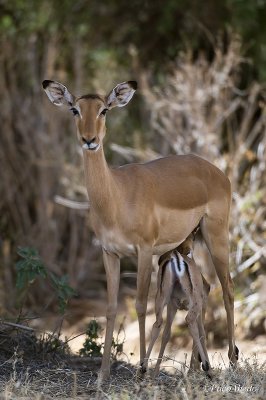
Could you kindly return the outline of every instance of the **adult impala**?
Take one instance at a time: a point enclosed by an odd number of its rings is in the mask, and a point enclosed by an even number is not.
[[[134,81],[120,83],[106,96],[96,94],[77,97],[71,94],[65,86],[55,81],[45,80],[42,86],[51,102],[58,106],[67,105],[74,114],[78,137],[83,149],[85,176],[90,205],[90,218],[92,227],[102,246],[104,263],[107,280],[107,293],[108,299],[106,332],[103,358],[99,377],[100,381],[109,377],[110,371],[110,355],[113,332],[116,314],[120,275],[120,257],[136,255],[138,260],[136,307],[139,322],[140,344],[140,361],[142,365],[145,355],[145,320],[148,294],[152,269],[152,254],[160,255],[176,247],[185,240],[198,224],[211,255],[222,289],[227,318],[229,349],[228,355],[231,363],[236,363],[239,354],[234,339],[234,317],[233,286],[229,271],[228,224],[231,196],[230,182],[223,173],[212,164],[194,155],[170,156],[142,164],[131,164],[111,169],[106,161],[103,149],[103,139],[106,132],[105,119],[107,111],[115,107],[125,106],[131,100],[138,84]]]

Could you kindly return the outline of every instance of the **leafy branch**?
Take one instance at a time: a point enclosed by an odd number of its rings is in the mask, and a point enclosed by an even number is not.
[[[30,287],[35,281],[38,277],[39,278],[47,279],[49,284],[52,286],[55,291],[58,301],[59,311],[62,315],[65,312],[69,299],[73,297],[76,293],[76,292],[73,288],[68,285],[68,276],[58,277],[53,273],[48,270],[45,266],[38,252],[35,248],[29,247],[18,247],[17,252],[21,259],[16,263],[16,286],[20,293],[19,298],[19,302],[23,305],[28,292]]]

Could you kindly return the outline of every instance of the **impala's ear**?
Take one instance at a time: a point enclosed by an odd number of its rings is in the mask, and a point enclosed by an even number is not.
[[[52,103],[58,106],[63,106],[61,105],[65,104],[72,106],[73,105],[75,101],[75,97],[71,94],[65,86],[58,82],[49,80],[44,80],[42,83],[43,88],[45,91],[48,97]]]
[[[126,105],[130,101],[134,94],[137,88],[137,82],[135,81],[129,81],[118,84],[114,89],[113,89],[107,97],[106,100],[108,108],[110,109],[117,106],[122,107]]]

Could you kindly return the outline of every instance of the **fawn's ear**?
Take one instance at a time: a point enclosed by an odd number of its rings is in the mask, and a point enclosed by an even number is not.
[[[110,109],[117,106],[120,107],[126,106],[133,96],[137,88],[137,82],[135,81],[129,81],[118,84],[115,88],[114,88],[106,98],[108,109]]]
[[[64,85],[58,82],[49,80],[44,80],[42,83],[43,88],[45,91],[50,101],[54,104],[58,106],[62,106],[64,104],[72,106],[75,102],[75,98],[68,90]]]

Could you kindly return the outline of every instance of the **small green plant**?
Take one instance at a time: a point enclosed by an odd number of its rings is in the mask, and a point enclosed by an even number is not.
[[[88,327],[86,331],[86,338],[82,348],[78,351],[81,356],[96,357],[102,357],[102,351],[104,347],[104,343],[102,341],[101,331],[103,330],[97,320],[94,319],[89,322]],[[114,359],[123,352],[123,345],[124,341],[119,341],[119,335],[122,329],[120,326],[116,339],[112,338],[112,343],[111,354]]]
[[[31,284],[33,284],[36,279],[39,278],[47,279],[48,283],[52,286],[56,293],[58,299],[59,309],[60,313],[64,314],[68,301],[72,297],[76,294],[75,290],[68,285],[68,280],[66,275],[60,278],[53,273],[47,270],[38,252],[35,248],[27,247],[18,247],[17,253],[21,258],[16,264],[16,286],[19,291],[19,303],[23,306],[26,297]]]
[[[34,282],[37,277],[41,277],[46,278],[47,276],[47,272],[45,267],[36,249],[27,247],[18,247],[17,253],[21,258],[16,264],[16,269],[17,273],[16,280],[16,287],[21,290],[25,289],[27,287]]]
[[[120,333],[123,331],[124,332],[123,322],[122,324],[121,322],[116,338],[116,340],[113,336],[112,343],[112,347],[111,354],[113,358],[114,359],[116,360],[118,356],[122,354],[123,352],[123,346],[125,339],[125,338],[121,341],[120,337]],[[125,336],[125,334],[123,335]]]
[[[51,353],[54,354],[60,355],[65,354],[70,354],[70,350],[66,337],[64,341],[61,339],[59,334],[53,333],[43,332],[38,338],[36,344],[36,346],[38,353],[47,354]]]
[[[83,356],[96,357],[102,356],[101,351],[103,349],[104,343],[100,342],[99,344],[99,339],[101,339],[100,333],[102,332],[102,329],[99,323],[94,319],[95,320],[90,321],[88,325],[88,327],[86,331],[86,338],[82,348],[79,350],[79,354]]]

